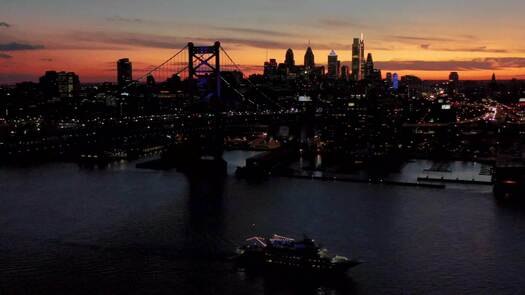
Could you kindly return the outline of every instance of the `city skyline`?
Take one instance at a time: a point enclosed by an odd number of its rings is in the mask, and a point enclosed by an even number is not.
[[[506,1],[505,5],[483,1],[442,2],[438,5],[426,0],[422,3],[412,0],[400,4],[372,2],[351,4],[336,0],[329,4],[306,1],[299,9],[297,0],[260,2],[246,1],[239,5],[231,1],[225,1],[213,9],[197,10],[203,1],[166,3],[162,1],[151,1],[146,5],[128,1],[113,1],[109,3],[83,3],[79,1],[47,1],[43,3],[29,1],[6,1],[0,14],[0,83],[10,83],[28,80],[36,81],[46,70],[71,71],[79,74],[83,82],[116,81],[115,62],[123,57],[133,60],[137,74],[161,62],[190,41],[206,44],[219,39],[248,73],[260,72],[267,55],[284,63],[286,48],[292,48],[297,57],[303,55],[310,39],[312,48],[323,64],[331,50],[336,50],[342,65],[352,61],[352,39],[364,31],[367,52],[373,52],[375,65],[384,72],[396,72],[400,75],[413,74],[425,79],[447,79],[451,71],[458,71],[462,79],[489,80],[494,71],[499,79],[524,78],[525,46],[520,28],[525,27],[525,22],[518,17],[525,5],[517,1]],[[485,11],[491,11],[490,22],[481,17]],[[238,8],[237,15],[230,15],[233,7]]]

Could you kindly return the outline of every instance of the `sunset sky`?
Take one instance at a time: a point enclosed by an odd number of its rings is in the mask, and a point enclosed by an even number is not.
[[[297,63],[301,65],[307,43],[310,39],[317,63],[325,64],[330,49],[335,49],[342,61],[351,60],[351,39],[365,33],[366,52],[372,52],[379,68],[401,74],[415,74],[425,79],[447,79],[449,71],[459,71],[461,79],[489,79],[493,71],[499,79],[525,79],[525,1],[521,0],[389,0],[204,0],[0,0],[0,84],[37,79],[46,69],[73,71],[79,74],[82,82],[115,81],[115,63],[118,58],[129,57],[138,71],[160,63],[184,46],[189,41],[204,45],[218,39],[238,63],[247,66],[261,66],[267,55],[283,62],[286,48],[293,47]]]

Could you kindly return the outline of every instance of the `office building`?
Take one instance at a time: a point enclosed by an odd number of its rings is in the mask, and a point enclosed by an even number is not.
[[[267,78],[274,78],[277,74],[278,64],[276,60],[277,59],[270,59],[270,60],[264,63],[264,76]]]
[[[315,67],[315,60],[312,48],[309,46],[308,45],[304,58],[304,65],[306,70],[313,70]]]
[[[77,96],[80,90],[80,85],[79,76],[72,72],[65,72],[47,71],[44,76],[41,77],[39,81],[40,86],[45,96],[50,98],[52,97],[69,98]]]
[[[374,65],[372,55],[371,53],[368,53],[365,66],[365,77],[363,78],[370,80],[374,78]]]
[[[124,58],[117,61],[117,78],[118,84],[119,86],[123,86],[127,85],[132,82],[132,64],[128,58]]]
[[[361,38],[354,38],[352,46],[352,80],[358,81],[364,79],[365,73],[366,61],[364,58],[364,41],[362,35]]]
[[[341,67],[341,72],[340,76],[342,80],[347,81],[348,81],[350,77],[349,74],[349,70],[348,66],[345,65]]]
[[[333,49],[328,56],[328,78],[331,79],[338,79],[340,75],[340,62],[337,55]]]
[[[290,47],[286,52],[285,59],[284,63],[289,70],[292,70],[295,66],[294,54],[292,49]]]

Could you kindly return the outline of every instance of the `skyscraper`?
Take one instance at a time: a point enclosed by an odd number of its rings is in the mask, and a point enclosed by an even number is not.
[[[57,80],[58,92],[59,96],[63,98],[66,97],[73,97],[77,95],[80,89],[80,85],[79,76],[72,72],[59,72],[57,76]]]
[[[395,90],[398,90],[399,88],[399,77],[397,73],[394,73],[393,76],[392,84],[392,88]]]
[[[493,73],[491,79],[491,81],[489,85],[490,91],[491,96],[494,96],[496,91],[498,90],[498,84],[497,82],[495,73]]]
[[[308,46],[304,58],[304,65],[306,69],[310,69],[310,70],[314,69],[315,65],[315,61],[313,52],[310,46]]]
[[[346,81],[349,80],[349,71],[348,66],[344,65],[341,68],[341,79]]]
[[[132,82],[132,64],[128,58],[124,58],[117,61],[117,75],[118,85],[120,86],[124,86]]]
[[[334,50],[332,50],[328,56],[328,78],[333,79],[337,79],[339,78],[340,68],[340,62],[338,61],[338,57]]]
[[[80,85],[79,76],[72,72],[65,72],[47,71],[44,76],[40,77],[40,85],[43,89],[44,93],[47,97],[61,97],[59,98],[73,97],[77,95],[80,89]]]
[[[270,60],[264,63],[264,76],[267,78],[272,78],[277,74],[277,70],[278,64],[276,60],[277,59],[270,59]]]
[[[360,39],[359,43],[360,51],[359,55],[360,63],[360,80],[365,79],[366,62],[364,54],[365,50],[364,41],[364,37],[362,33]]]
[[[358,81],[364,79],[365,77],[366,61],[364,57],[364,44],[363,33],[360,38],[354,38],[352,48],[352,80]]]
[[[371,79],[375,81],[381,81],[382,79],[382,73],[380,69],[373,69],[371,76]]]
[[[456,84],[459,80],[459,74],[456,72],[451,72],[449,76],[450,83],[451,82],[455,82]]]
[[[458,92],[459,84],[459,74],[456,72],[451,72],[449,75],[448,94],[451,96],[455,96],[459,91]]]
[[[289,48],[286,53],[284,64],[286,65],[289,70],[295,67],[295,63],[293,50],[290,48]]]
[[[371,52],[370,54],[369,52],[366,60],[365,73],[365,79],[371,79],[373,78],[374,70],[374,65],[372,56]]]

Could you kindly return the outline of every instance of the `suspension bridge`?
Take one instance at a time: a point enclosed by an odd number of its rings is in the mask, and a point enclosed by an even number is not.
[[[234,97],[245,105],[255,109],[257,114],[265,114],[260,111],[272,109],[280,113],[284,110],[280,105],[265,94],[253,83],[249,79],[245,79],[242,69],[218,41],[211,45],[203,46],[190,42],[172,56],[157,66],[152,67],[137,79],[121,89],[128,91],[134,87],[150,83],[162,83],[174,80],[185,83],[186,97],[202,102],[208,106],[207,110],[211,112],[211,116],[204,116],[205,122],[201,122],[197,126],[193,124],[190,132],[186,132],[186,141],[172,146],[165,154],[164,161],[173,163],[180,168],[202,171],[209,171],[213,173],[222,174],[226,173],[226,162],[222,159],[225,125],[231,125],[231,119],[224,116],[224,100]],[[246,126],[250,124],[246,118],[242,123]]]
[[[181,49],[168,59],[156,66],[153,66],[149,69],[137,79],[124,87],[123,91],[135,86],[149,81],[165,82],[174,79],[187,82],[188,85],[187,92],[188,97],[196,97],[206,100],[214,100],[221,101],[223,98],[223,90],[228,90],[243,102],[248,104],[257,109],[262,106],[275,109],[281,109],[280,105],[265,94],[253,83],[248,79],[244,79],[244,74],[242,68],[236,63],[228,52],[224,48],[218,40],[213,45],[203,46],[198,46],[191,42]],[[231,79],[237,77],[246,82],[248,88],[240,89]]]

